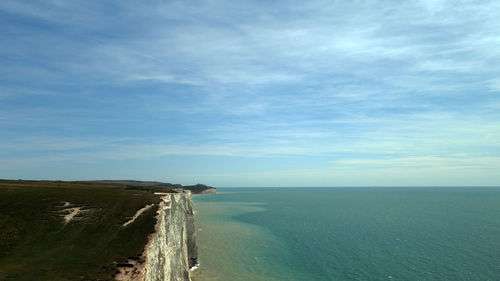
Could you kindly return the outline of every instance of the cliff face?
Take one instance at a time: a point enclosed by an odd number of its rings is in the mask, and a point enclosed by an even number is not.
[[[163,201],[160,205],[156,232],[146,250],[146,260],[145,281],[189,281],[189,269],[197,264],[197,248],[195,238],[195,231],[193,210],[191,197],[191,193],[189,191],[182,193],[164,194]]]

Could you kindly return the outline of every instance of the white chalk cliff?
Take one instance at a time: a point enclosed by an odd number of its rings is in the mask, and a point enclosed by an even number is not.
[[[183,193],[178,193],[166,194],[162,197],[163,201],[159,207],[158,221],[156,227],[156,231],[146,249],[145,281],[190,281],[189,269],[197,265],[197,248],[195,238],[195,233],[193,209],[192,204],[191,193],[187,191]]]
[[[192,199],[190,191],[182,191],[178,193],[161,193],[162,199],[158,209],[157,220],[155,227],[155,232],[151,235],[149,240],[142,255],[139,259],[129,259],[127,267],[119,267],[119,272],[115,277],[115,281],[190,281],[189,273],[191,268],[195,267],[198,263],[193,210]],[[127,222],[124,227],[128,226]]]

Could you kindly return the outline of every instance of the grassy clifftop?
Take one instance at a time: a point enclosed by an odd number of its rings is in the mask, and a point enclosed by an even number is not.
[[[94,183],[104,183],[113,184],[126,185],[130,188],[134,187],[137,189],[149,190],[153,190],[165,188],[170,188],[174,189],[181,188],[186,190],[190,190],[193,194],[202,193],[209,191],[212,191],[212,193],[215,193],[215,188],[204,184],[188,185],[184,186],[179,184],[174,184],[161,182],[151,181],[122,180],[102,180],[98,181],[91,181]]]
[[[151,191],[134,188],[130,186],[106,183],[43,181],[18,181],[0,180],[0,280],[20,281],[25,280],[112,280],[118,264],[125,262],[130,257],[137,257],[142,252],[149,234],[154,231],[156,205],[142,213],[134,222],[124,227],[123,224],[131,219],[138,210],[150,204],[158,203],[160,198]],[[162,191],[174,191],[165,186]]]

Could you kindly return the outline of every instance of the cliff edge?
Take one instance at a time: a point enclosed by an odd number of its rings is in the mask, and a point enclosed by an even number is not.
[[[169,194],[164,196],[159,210],[158,227],[156,235],[147,249],[146,272],[145,281],[190,281],[189,269],[197,264],[197,248],[195,238],[194,216],[192,206],[191,193],[187,191],[183,193]]]
[[[189,270],[198,264],[197,245],[196,246],[194,219],[191,191],[185,191],[181,193],[166,193],[162,194],[162,201],[159,206],[156,226],[155,231],[151,236],[149,241],[142,256],[146,260],[142,263],[136,263],[129,261],[134,265],[133,268],[123,268],[121,273],[116,276],[116,280],[139,281],[191,281],[190,277]]]

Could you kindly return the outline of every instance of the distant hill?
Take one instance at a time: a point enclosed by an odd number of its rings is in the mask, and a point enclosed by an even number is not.
[[[143,187],[140,189],[150,189],[156,191],[162,191],[159,189],[164,188],[174,189],[181,188],[186,190],[190,190],[194,194],[201,194],[216,193],[216,189],[213,187],[207,185],[201,184],[182,186],[184,185],[152,181],[148,181],[126,180],[97,180],[93,181],[86,181],[88,182],[106,184],[113,184],[126,185],[132,187]]]
[[[183,186],[183,190],[184,189],[190,190],[193,194],[201,194],[216,193],[216,189],[213,187],[208,186],[203,184],[195,184],[197,185]]]

